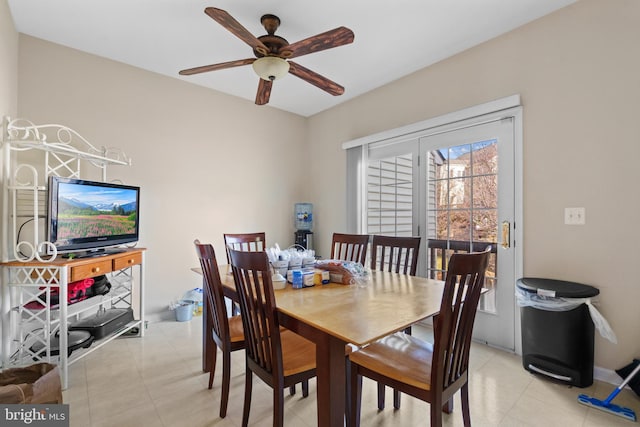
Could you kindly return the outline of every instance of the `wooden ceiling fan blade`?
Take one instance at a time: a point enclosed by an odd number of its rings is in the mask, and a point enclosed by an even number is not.
[[[289,73],[290,73],[335,96],[342,95],[344,92],[344,87],[294,62],[288,60],[289,66],[290,64]]]
[[[246,65],[252,64],[257,58],[249,58],[245,59],[232,61],[221,63],[202,66],[186,69],[179,71],[179,75],[190,75],[223,69]]]
[[[293,58],[312,53],[352,43],[354,40],[354,33],[349,29],[345,27],[338,27],[338,28],[307,38],[289,45],[282,49],[281,53],[284,57]]]
[[[269,53],[269,49],[258,39],[228,13],[224,10],[212,7],[205,8],[205,13],[236,36],[242,40],[262,55],[266,55]]]
[[[256,96],[255,103],[257,105],[266,105],[269,101],[272,85],[273,81],[268,81],[261,78],[259,80],[259,84]]]

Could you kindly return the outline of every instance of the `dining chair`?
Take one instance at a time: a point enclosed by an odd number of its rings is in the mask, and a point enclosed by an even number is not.
[[[333,233],[330,259],[335,259],[347,261],[358,262],[364,266],[365,264],[369,239],[369,235]]]
[[[223,235],[227,260],[227,264],[230,264],[229,254],[228,252],[229,248],[244,251],[266,251],[266,232],[257,232],[255,233],[226,233]],[[236,303],[231,303],[232,315],[239,315],[239,309]]]
[[[266,251],[266,232],[257,232],[255,233],[224,233],[224,240],[227,256],[227,263],[230,264],[229,254],[228,249],[232,249],[244,251]]]
[[[254,373],[263,381],[273,389],[273,426],[283,427],[284,413],[284,388],[292,386],[299,382],[306,381],[316,376],[315,344],[289,330],[280,327],[277,313],[276,304],[268,258],[265,252],[248,252],[229,249],[230,259],[236,287],[238,294],[245,335],[245,352],[246,358],[245,391],[242,426],[248,426],[252,391],[252,381]]]
[[[416,274],[421,237],[399,237],[391,236],[373,235],[371,247],[371,269],[406,274],[415,276]]]
[[[213,247],[209,244],[201,244],[197,238],[194,242],[201,266],[206,288],[206,293],[210,309],[208,314],[212,328],[212,335],[214,343],[220,348],[223,356],[223,375],[220,414],[221,418],[225,418],[229,393],[230,375],[230,352],[244,349],[244,334],[240,315],[227,316],[222,285]],[[213,350],[208,389],[211,389],[214,377],[217,353]],[[308,381],[302,381],[302,392],[304,397],[308,396]],[[290,395],[294,395],[296,391],[295,384],[290,387]]]
[[[442,426],[442,411],[451,412],[453,395],[460,389],[464,426],[471,426],[468,391],[468,366],[472,332],[477,307],[483,285],[490,252],[488,247],[484,252],[453,254],[450,259],[439,313],[434,320],[434,344],[429,343],[400,332],[381,339],[350,354],[350,384],[351,394],[349,416],[349,426],[359,427],[361,406],[362,376],[367,377],[430,403],[431,427]]]
[[[393,236],[373,235],[371,246],[371,269],[411,275],[416,275],[421,237],[403,237]],[[378,410],[384,409],[385,403],[385,387],[383,383],[378,383]],[[400,406],[400,393],[394,389],[394,407],[398,409]],[[411,325],[403,331],[411,336]]]
[[[221,350],[223,362],[222,377],[222,388],[220,410],[220,417],[224,418],[226,414],[229,395],[230,381],[230,358],[231,352],[244,349],[245,343],[241,316],[228,317],[224,300],[223,289],[214,250],[211,244],[202,244],[196,239],[194,243],[200,262],[204,279],[205,293],[208,303],[207,315],[212,326],[211,334],[215,345]],[[217,355],[217,350],[212,351],[212,362],[210,371],[208,388],[212,389]]]

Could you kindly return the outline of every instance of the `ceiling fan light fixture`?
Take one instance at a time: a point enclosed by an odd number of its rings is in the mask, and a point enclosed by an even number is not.
[[[267,81],[271,81],[279,79],[285,76],[288,72],[290,67],[288,62],[281,58],[273,56],[267,56],[256,59],[253,63],[252,66],[256,74],[262,79]]]

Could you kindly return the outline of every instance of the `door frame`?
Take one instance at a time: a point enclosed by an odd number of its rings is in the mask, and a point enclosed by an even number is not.
[[[342,148],[347,150],[347,222],[351,232],[362,232],[363,228],[362,201],[366,194],[363,183],[366,183],[366,169],[361,167],[367,150],[363,148],[370,143],[387,141],[391,143],[401,139],[417,138],[434,134],[435,128],[456,128],[461,122],[472,123],[481,123],[488,120],[495,120],[500,117],[512,117],[514,129],[514,189],[515,193],[514,222],[511,241],[514,246],[514,277],[518,278],[523,276],[523,245],[524,239],[523,188],[523,110],[520,100],[520,95],[510,96],[460,110],[408,125],[380,132],[342,143]],[[518,307],[514,307],[515,353],[522,354],[520,319],[520,312]]]
[[[498,188],[496,211],[496,229],[495,252],[497,271],[496,305],[498,310],[494,313],[477,310],[473,339],[491,345],[513,352],[516,346],[516,317],[515,282],[517,278],[515,267],[516,254],[515,235],[512,228],[515,223],[515,172],[515,140],[514,136],[515,126],[514,119],[511,113],[500,112],[500,114],[490,114],[457,123],[453,126],[442,126],[427,136],[420,138],[420,157],[427,157],[429,152],[435,149],[447,148],[459,145],[467,145],[495,138],[499,165],[497,178]],[[421,200],[419,224],[426,227],[421,234],[424,240],[428,241],[430,228],[428,210],[428,199]],[[509,244],[507,251],[500,247],[503,236],[499,225],[504,220],[508,220],[510,229],[508,234]],[[425,160],[421,165],[419,183],[425,183],[429,180],[427,173],[431,163]],[[448,240],[445,236],[436,238]],[[473,206],[468,207],[473,212]],[[466,240],[461,236],[459,240]]]

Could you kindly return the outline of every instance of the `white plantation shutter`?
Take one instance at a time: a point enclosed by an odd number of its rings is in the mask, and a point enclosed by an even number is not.
[[[366,234],[381,234],[393,236],[413,236],[413,161],[411,153],[378,160],[370,160],[367,166],[367,213]]]
[[[379,234],[391,236],[416,236],[417,212],[416,194],[413,194],[417,188],[414,181],[418,167],[418,142],[415,138],[400,142],[372,144],[368,144],[367,160],[365,165],[366,185],[363,233],[371,234]]]

